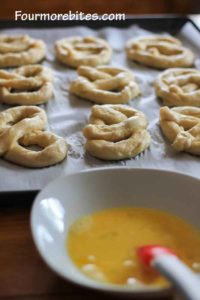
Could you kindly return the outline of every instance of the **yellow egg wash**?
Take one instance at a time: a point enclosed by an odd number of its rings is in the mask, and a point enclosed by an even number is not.
[[[165,212],[157,210],[139,207],[127,207],[125,208],[116,208],[98,212],[92,214],[78,219],[70,228],[67,239],[67,250],[72,260],[81,271],[88,276],[96,280],[114,284],[125,285],[146,284],[151,285],[165,286],[169,283],[157,273],[144,267],[137,257],[136,251],[137,247],[147,245],[156,244],[169,247],[191,268],[195,271],[200,272],[200,234],[197,230],[180,218]]]

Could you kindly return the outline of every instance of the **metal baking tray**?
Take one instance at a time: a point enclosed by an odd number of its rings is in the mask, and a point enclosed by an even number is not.
[[[125,21],[103,21],[105,22],[97,21],[60,21],[32,21],[28,22],[18,21],[4,20],[0,20],[0,29],[23,27],[30,28],[44,28],[67,27],[80,26],[85,26],[89,27],[93,29],[99,29],[106,26],[118,28],[126,28],[132,25],[139,25],[141,28],[149,30],[153,32],[164,31],[175,36],[186,24],[190,24],[193,28],[199,35],[200,40],[200,30],[196,24],[192,20],[187,17],[183,17],[174,15],[172,16],[155,16],[135,17],[131,16],[127,17]],[[30,205],[34,198],[38,192],[37,190],[30,190],[28,191],[8,191],[0,192],[0,207],[6,206],[10,207],[13,206]]]

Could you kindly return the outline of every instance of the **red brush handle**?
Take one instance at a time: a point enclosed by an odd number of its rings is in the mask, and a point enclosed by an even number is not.
[[[176,255],[170,248],[164,247],[157,245],[149,245],[147,246],[143,246],[138,248],[138,254],[141,260],[145,265],[150,266],[151,266],[151,263],[155,257],[159,255],[168,253],[173,255],[176,256]]]

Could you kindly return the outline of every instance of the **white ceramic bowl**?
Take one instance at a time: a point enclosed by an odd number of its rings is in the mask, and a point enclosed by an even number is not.
[[[68,256],[66,248],[66,239],[69,226],[79,217],[93,212],[112,207],[129,206],[141,206],[155,208],[168,211],[182,217],[200,229],[200,182],[198,179],[178,173],[158,170],[140,169],[116,168],[112,169],[99,169],[68,175],[57,179],[49,184],[38,194],[33,205],[31,216],[31,227],[34,240],[40,254],[49,267],[62,277],[77,284],[91,288],[126,295],[131,293],[132,297],[137,296],[146,297],[150,296],[155,297],[168,292],[170,290],[160,288],[122,287],[114,285],[101,283],[88,278],[78,270]]]

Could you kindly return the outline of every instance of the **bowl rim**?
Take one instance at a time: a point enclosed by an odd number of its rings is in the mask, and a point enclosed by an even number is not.
[[[57,275],[63,279],[71,283],[80,287],[87,288],[93,290],[109,293],[117,293],[121,295],[128,295],[132,294],[134,296],[153,296],[157,297],[171,294],[172,290],[172,287],[164,287],[166,288],[158,287],[152,287],[138,286],[137,289],[125,288],[125,287],[112,284],[103,284],[92,280],[91,285],[88,280],[87,284],[80,281],[76,280],[65,274],[57,268],[57,269],[53,266],[51,262],[46,256],[41,249],[38,243],[37,236],[35,232],[35,226],[33,221],[36,208],[40,200],[41,193],[50,186],[56,182],[64,178],[71,176],[75,176],[81,174],[106,171],[106,172],[119,171],[126,171],[145,172],[149,173],[153,172],[167,174],[179,175],[183,177],[192,179],[200,183],[200,178],[178,171],[168,170],[164,169],[148,168],[143,168],[121,167],[115,166],[107,168],[109,167],[90,168],[79,171],[74,171],[60,176],[51,181],[41,189],[34,199],[31,209],[30,218],[30,224],[31,234],[36,248],[38,253],[47,266]]]

